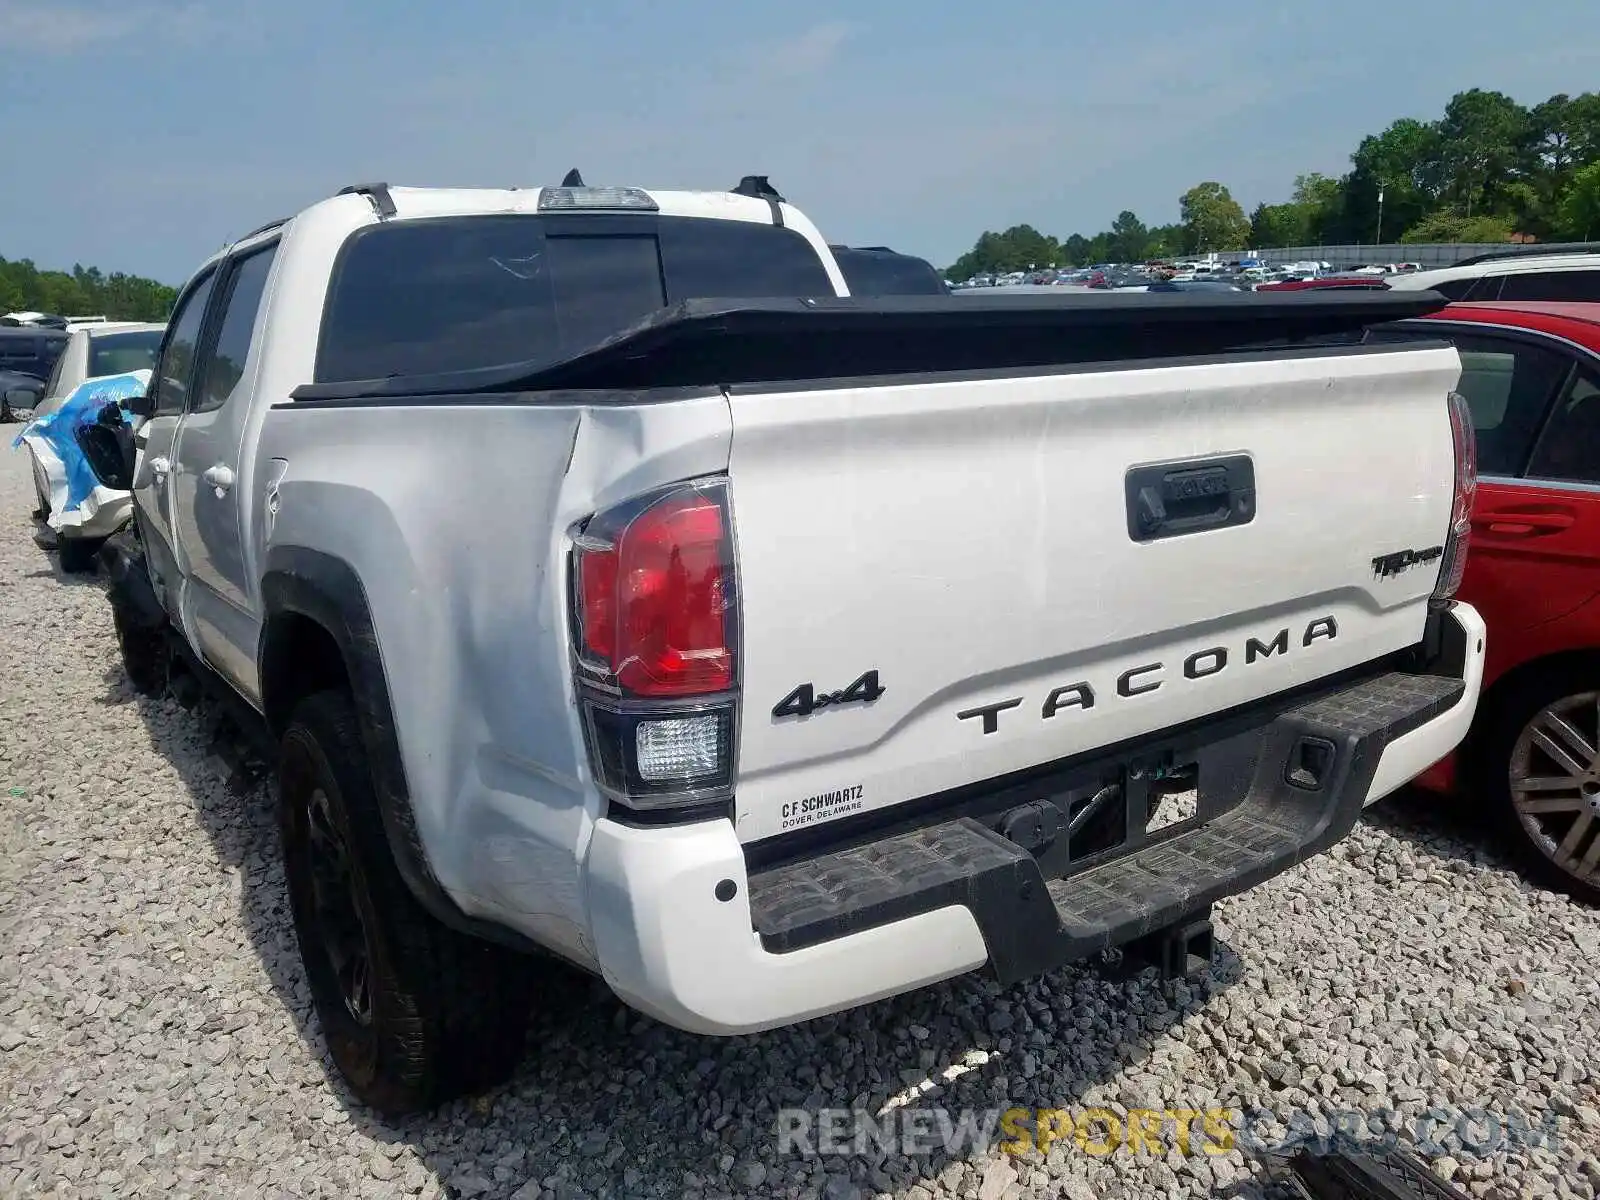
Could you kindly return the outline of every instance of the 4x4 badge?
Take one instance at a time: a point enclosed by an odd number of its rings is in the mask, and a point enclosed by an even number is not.
[[[798,686],[782,699],[771,712],[774,719],[792,716],[806,716],[822,708],[857,703],[870,703],[878,699],[886,689],[880,684],[878,671],[874,669],[864,673],[845,689],[828,693],[818,694],[814,686],[808,683]]]

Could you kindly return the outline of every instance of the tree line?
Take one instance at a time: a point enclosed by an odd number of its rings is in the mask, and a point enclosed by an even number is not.
[[[0,312],[35,311],[67,316],[103,315],[120,320],[165,321],[176,298],[176,289],[149,279],[121,273],[104,274],[98,269],[74,265],[71,271],[41,270],[29,259],[11,261],[0,257]]]
[[[1075,233],[1060,241],[1027,225],[985,234],[945,274],[956,281],[981,273],[1109,261],[1132,262],[1205,252],[1330,244],[1579,240],[1600,239],[1600,93],[1558,94],[1528,108],[1501,92],[1473,89],[1456,94],[1435,122],[1404,118],[1363,139],[1351,156],[1351,169],[1337,179],[1312,172],[1298,176],[1290,199],[1280,204],[1261,204],[1248,216],[1223,183],[1202,182],[1181,195],[1179,222],[1148,227],[1133,211],[1122,211],[1108,230],[1089,236]]]

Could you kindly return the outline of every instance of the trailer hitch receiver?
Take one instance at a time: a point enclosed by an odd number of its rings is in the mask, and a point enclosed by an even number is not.
[[[1188,915],[1175,924],[1164,927],[1124,944],[1121,948],[1121,965],[1124,973],[1135,973],[1154,966],[1163,982],[1202,976],[1210,968],[1214,954],[1214,935],[1210,917],[1212,909],[1208,906]]]

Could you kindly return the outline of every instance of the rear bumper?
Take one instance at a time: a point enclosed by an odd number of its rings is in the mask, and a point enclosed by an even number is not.
[[[605,979],[624,1001],[676,1027],[716,1035],[756,1032],[844,1009],[989,965],[1003,982],[1023,978],[1137,938],[1280,873],[1345,836],[1365,805],[1392,791],[1453,749],[1470,724],[1483,671],[1483,625],[1475,610],[1459,605],[1443,616],[1445,651],[1421,674],[1383,673],[1270,714],[1231,745],[1227,768],[1241,798],[1218,816],[1060,879],[1046,879],[1035,856],[970,816],[953,817],[793,862],[751,870],[730,821],[717,820],[670,828],[635,828],[607,818],[597,823],[587,858],[587,899],[595,953]],[[1314,789],[1289,783],[1287,770],[1308,740],[1335,748]]]
[[[23,443],[30,457],[36,492],[50,504],[48,524],[58,537],[73,539],[96,539],[109,537],[123,527],[132,516],[132,493],[97,484],[71,512],[67,510],[68,487],[65,468],[52,449],[42,439],[26,438]]]
[[[1419,776],[1436,774],[1430,768],[1448,769],[1444,763],[1467,736],[1473,720],[1484,679],[1486,624],[1474,608],[1458,602],[1447,614],[1455,628],[1446,635],[1456,639],[1456,648],[1448,653],[1460,656],[1449,664],[1463,681],[1462,697],[1440,716],[1387,742],[1364,803],[1371,805]]]

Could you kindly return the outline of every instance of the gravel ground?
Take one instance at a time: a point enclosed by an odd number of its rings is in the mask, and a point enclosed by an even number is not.
[[[1491,852],[1420,800],[1385,806],[1336,851],[1218,909],[1219,961],[1202,986],[1173,988],[1068,970],[1004,991],[975,977],[771,1035],[716,1042],[678,1034],[634,1015],[597,986],[576,985],[534,1022],[528,1064],[507,1089],[403,1125],[376,1121],[331,1080],[290,933],[266,786],[226,767],[202,711],[134,699],[125,687],[100,586],[62,578],[30,538],[31,491],[22,454],[0,453],[0,1109],[0,1195],[553,1197],[778,1195],[934,1197],[1263,1195],[1262,1170],[1244,1156],[1120,1151],[1100,1158],[1064,1138],[1046,1156],[1005,1154],[1001,1134],[958,1154],[804,1157],[777,1147],[780,1107],[1002,1109],[1013,1106],[1273,1109],[1280,1123],[1251,1118],[1260,1141],[1305,1129],[1318,1110],[1392,1110],[1410,1141],[1429,1107],[1445,1116],[1427,1156],[1475,1195],[1593,1197],[1599,1189],[1600,916],[1522,885]],[[1482,1150],[1494,1131],[1480,1122],[1445,1136],[1456,1115],[1478,1109],[1549,1130],[1544,1144]]]

